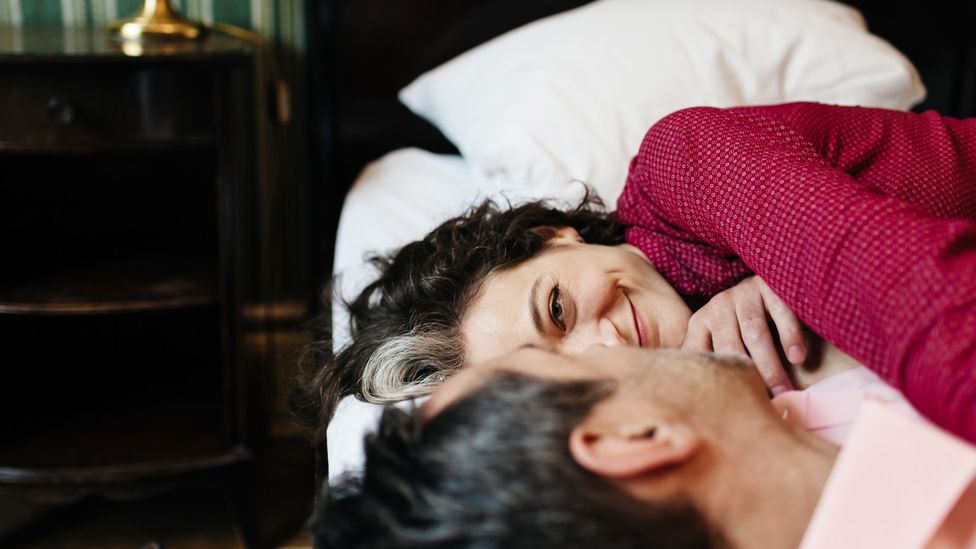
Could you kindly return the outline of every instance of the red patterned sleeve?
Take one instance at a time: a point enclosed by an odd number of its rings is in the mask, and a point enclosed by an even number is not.
[[[713,295],[751,273],[759,274],[812,329],[868,366],[905,393],[921,412],[951,431],[976,442],[976,222],[976,122],[882,110],[795,104],[772,107],[732,109],[690,108],[667,117],[651,129],[632,164],[629,179],[618,204],[618,218],[629,226],[627,240],[644,250],[655,265],[684,294]]]

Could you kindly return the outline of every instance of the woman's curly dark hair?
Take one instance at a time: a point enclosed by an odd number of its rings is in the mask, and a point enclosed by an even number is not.
[[[340,398],[351,393],[369,402],[386,403],[427,394],[464,362],[459,323],[468,305],[489,273],[518,265],[537,254],[548,240],[536,227],[574,227],[586,243],[613,245],[624,243],[623,228],[595,195],[588,192],[575,207],[561,209],[546,200],[503,207],[489,200],[441,224],[423,238],[407,245],[388,256],[375,256],[371,260],[380,272],[379,278],[367,286],[353,301],[346,303],[350,313],[350,343],[334,355],[326,352],[318,366],[310,369],[300,387],[291,393],[291,406],[317,443],[324,436],[325,428]]]

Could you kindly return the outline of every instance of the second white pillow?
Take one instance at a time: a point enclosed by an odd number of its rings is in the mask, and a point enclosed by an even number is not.
[[[924,97],[924,89],[911,63],[888,43],[868,33],[857,10],[826,0],[599,0],[585,6],[531,23],[486,43],[419,77],[399,94],[402,103],[429,120],[452,140],[473,167],[505,189],[525,185],[546,194],[576,178],[593,185],[611,208],[624,183],[628,164],[647,129],[658,119],[678,109],[697,105],[726,106],[807,100],[831,103],[908,109]]]

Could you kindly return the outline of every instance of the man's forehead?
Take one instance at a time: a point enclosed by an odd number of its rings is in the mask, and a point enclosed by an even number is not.
[[[435,390],[421,407],[421,417],[426,421],[437,415],[452,403],[458,400],[485,382],[485,374],[469,368],[462,370],[450,378]]]
[[[652,380],[657,384],[696,383],[702,380],[701,373],[715,369],[721,370],[729,367],[751,371],[762,386],[762,382],[747,356],[695,352],[676,349],[642,349],[634,347],[608,347],[597,346],[580,354],[568,355],[535,348],[525,348],[464,368],[438,388],[421,408],[421,416],[426,420],[434,417],[450,405],[481,387],[497,374],[504,372],[545,379],[570,381],[574,380],[615,379],[621,383],[621,387],[641,387],[640,380]]]
[[[439,387],[422,407],[422,417],[428,419],[438,414],[451,404],[469,394],[486,383],[497,374],[505,372],[547,379],[577,379],[596,377],[597,372],[584,367],[571,357],[534,349],[520,349],[520,350],[464,368]]]

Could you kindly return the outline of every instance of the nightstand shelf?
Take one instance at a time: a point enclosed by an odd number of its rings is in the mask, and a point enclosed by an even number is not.
[[[213,305],[194,308],[85,316],[0,316],[0,327],[9,339],[4,355],[17,357],[20,369],[5,372],[5,398],[0,399],[0,407],[7,418],[4,440],[0,441],[0,464],[18,467],[76,467],[147,461],[157,452],[162,460],[216,450],[234,445],[223,436],[222,370],[211,365],[221,363],[220,348],[206,344],[219,336],[219,307]],[[204,444],[187,444],[205,432],[212,440]],[[46,335],[50,343],[43,347],[34,346],[38,333]],[[38,447],[36,452],[17,449]],[[32,408],[29,414],[22,413],[25,406]]]
[[[64,502],[88,493],[127,498],[148,494],[179,481],[233,468],[250,461],[263,428],[256,381],[268,359],[260,345],[244,343],[264,327],[245,319],[245,311],[259,310],[265,292],[257,276],[259,267],[254,106],[254,53],[247,42],[215,33],[203,41],[136,55],[110,40],[101,29],[0,29],[0,200],[0,242],[4,266],[0,274],[0,412],[6,419],[0,447],[0,490]]]
[[[156,152],[166,154],[177,152],[185,152],[195,149],[202,151],[212,150],[216,143],[210,138],[202,137],[200,138],[188,138],[176,141],[172,140],[160,141],[146,141],[135,143],[103,142],[92,142],[80,144],[28,144],[9,141],[0,141],[0,148],[7,152],[14,152],[26,154],[42,154],[46,153],[65,154],[74,153],[78,154],[131,153],[143,153]]]
[[[19,282],[7,282],[0,289],[0,314],[76,315],[121,313],[185,308],[217,304],[217,285],[211,269],[207,269],[202,259],[184,258],[177,254],[160,253],[151,255],[101,259],[84,265],[71,265],[52,273],[45,273]]]
[[[4,356],[17,356],[21,370],[7,373],[0,410],[7,419],[4,438],[0,443],[0,482],[5,488],[47,495],[45,499],[72,498],[81,491],[107,494],[139,494],[153,479],[165,484],[178,472],[190,473],[240,462],[252,452],[229,435],[236,417],[223,395],[227,389],[221,364],[221,350],[210,343],[219,339],[220,311],[216,305],[180,309],[86,316],[0,316],[0,327],[11,340]],[[50,335],[47,347],[37,348],[38,333]],[[141,486],[126,486],[140,480]]]

